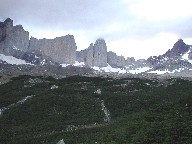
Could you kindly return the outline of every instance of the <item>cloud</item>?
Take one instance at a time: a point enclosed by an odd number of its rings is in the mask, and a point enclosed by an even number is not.
[[[6,18],[7,16],[12,17],[17,20],[24,21],[31,25],[38,26],[44,26],[45,28],[54,27],[77,30],[80,29],[96,29],[99,27],[106,26],[112,21],[119,17],[121,9],[117,9],[119,8],[121,3],[119,3],[114,0],[107,0],[103,1],[93,0],[71,0],[73,1],[65,0],[40,0],[42,1],[36,0],[16,0],[18,1],[10,0],[1,0],[1,8],[0,12],[1,14],[1,18]]]
[[[192,4],[191,0],[147,0],[143,1],[141,0],[139,1],[130,7],[131,12],[137,16],[137,17],[145,19],[148,19],[152,21],[156,21],[169,20],[171,19],[172,20],[184,17],[192,16],[191,5]]]
[[[119,39],[126,37],[140,39],[145,39],[153,36],[158,33],[163,32],[169,32],[177,34],[182,37],[191,37],[190,30],[191,32],[192,26],[190,24],[192,20],[192,13],[190,9],[190,0],[144,0],[146,1],[138,0],[118,0],[120,1],[112,0],[99,1],[97,0],[71,0],[73,1],[65,0],[27,0],[16,0],[18,1],[10,0],[1,0],[0,11],[1,14],[0,19],[4,20],[8,17],[11,17],[18,24],[20,23],[24,25],[24,27],[31,29],[49,30],[60,31],[80,31],[85,33],[89,33],[89,36],[96,37],[105,37],[110,40]]]
[[[25,30],[29,31],[32,36],[39,38],[52,38],[64,35],[70,34],[74,35],[77,43],[78,49],[83,49],[88,47],[90,43],[101,37],[105,39],[109,45],[109,50],[113,49],[117,51],[117,47],[122,51],[126,51],[125,45],[129,48],[135,41],[135,48],[142,49],[137,43],[142,43],[145,48],[149,47],[153,48],[158,46],[154,43],[161,43],[165,41],[166,44],[170,39],[171,43],[175,37],[191,39],[192,37],[192,21],[191,0],[117,0],[105,0],[103,1],[93,0],[24,0],[1,0],[0,5],[0,21],[4,21],[8,17],[12,18],[15,24],[22,24]],[[163,32],[173,36],[165,36],[164,40],[158,35],[162,35]],[[167,46],[162,46],[163,51]]]
[[[134,56],[137,59],[145,59],[151,56],[153,56],[165,53],[168,49],[173,47],[174,43],[180,38],[178,36],[173,34],[167,33],[159,33],[152,38],[143,40],[133,39],[129,39],[125,38],[120,40],[108,42],[107,45],[112,48],[112,51],[114,51],[119,55],[123,55],[126,57],[130,57]]]

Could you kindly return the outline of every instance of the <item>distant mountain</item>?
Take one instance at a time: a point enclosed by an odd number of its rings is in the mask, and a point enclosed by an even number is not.
[[[40,64],[41,62],[39,63],[33,62],[37,59],[32,59],[32,57],[27,56],[30,52],[33,56],[35,52],[35,54],[40,55],[45,58],[46,57],[49,59],[44,61],[50,61],[50,59],[57,63],[64,63],[71,64],[75,63],[76,45],[74,37],[71,35],[64,36],[62,37],[58,37],[54,39],[41,39],[39,40],[35,38],[31,37],[29,41],[29,32],[25,31],[22,26],[23,25],[19,25],[13,26],[13,22],[14,21],[9,18],[4,21],[5,22],[0,22],[0,53],[5,55],[12,56],[29,61],[35,64]]]
[[[182,39],[179,39],[174,45],[172,49],[169,49],[166,53],[162,55],[149,57],[147,60],[151,65],[152,67],[151,72],[162,73],[172,73],[177,74],[180,72],[182,72],[182,75],[185,76],[187,72],[187,76],[189,76],[192,74],[188,72],[192,70],[192,61],[190,55],[191,57],[191,48],[192,46],[185,44]]]
[[[157,56],[152,56],[147,59],[148,63],[149,61],[151,65],[156,65],[165,61],[169,59],[176,59],[183,55],[184,54],[189,51],[190,47],[190,46],[184,43],[182,39],[180,39],[174,44],[173,48],[168,50],[165,54]]]
[[[13,26],[13,21],[9,18],[4,21],[5,22],[0,22],[0,64],[10,65],[11,64],[18,65],[16,59],[16,63],[10,63],[9,57],[13,61],[12,57],[19,59],[20,61],[25,60],[22,64],[27,63],[29,68],[30,66],[29,64],[36,66],[54,67],[61,68],[59,67],[75,66],[89,68],[93,69],[100,73],[113,73],[120,74],[118,73],[129,74],[150,73],[161,74],[168,73],[172,74],[183,72],[188,72],[181,75],[190,76],[191,67],[192,59],[192,52],[191,50],[192,46],[185,44],[181,38],[174,44],[173,48],[169,49],[166,53],[158,56],[152,56],[147,59],[136,60],[132,57],[133,58],[126,58],[122,56],[119,56],[115,53],[111,51],[107,52],[107,45],[104,39],[100,38],[96,40],[95,44],[91,43],[88,48],[80,51],[76,51],[77,47],[75,41],[74,35],[68,35],[60,37],[53,39],[37,39],[33,37],[29,38],[29,32],[25,31],[21,25]],[[5,56],[7,61],[4,60]]]

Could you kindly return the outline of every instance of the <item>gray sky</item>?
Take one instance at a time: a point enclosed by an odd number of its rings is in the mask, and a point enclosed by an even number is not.
[[[172,48],[173,44],[181,37],[188,44],[192,44],[192,12],[191,8],[192,2],[191,0],[105,0],[101,1],[95,0],[0,0],[0,21],[4,21],[8,17],[14,20],[14,24],[22,24],[25,30],[29,31],[30,35],[37,38],[52,38],[71,34],[75,36],[75,38],[78,50],[84,49],[88,47],[90,43],[94,43],[97,38],[103,38],[106,40],[108,51],[113,51],[120,55],[138,58],[146,58],[152,55],[157,55],[162,54],[170,48]]]

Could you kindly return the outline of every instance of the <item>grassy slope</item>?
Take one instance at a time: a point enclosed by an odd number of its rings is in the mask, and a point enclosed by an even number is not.
[[[110,144],[117,143],[139,143],[143,144],[150,143],[192,143],[192,117],[191,113],[192,109],[192,82],[176,79],[168,80],[163,82],[137,79],[121,79],[117,80],[104,78],[71,77],[63,79],[57,80],[50,77],[45,79],[39,77],[43,82],[32,85],[29,82],[29,78],[35,79],[29,76],[21,76],[14,79],[10,82],[0,86],[0,108],[5,107],[17,102],[27,96],[35,95],[22,104],[16,105],[3,112],[0,118],[0,143],[11,144],[15,143],[24,144],[56,143],[63,138],[66,144],[93,143],[106,143]],[[101,108],[101,100],[103,100],[111,115],[111,119],[110,123],[103,122],[104,114]],[[93,94],[96,89],[101,89],[102,95]],[[51,90],[51,85],[56,85],[60,88]],[[120,84],[128,84],[123,86]]]

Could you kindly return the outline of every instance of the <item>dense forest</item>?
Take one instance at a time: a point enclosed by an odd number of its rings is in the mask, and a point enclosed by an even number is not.
[[[124,78],[118,79],[99,77],[88,77],[76,76],[60,79],[27,76],[20,76],[14,78],[9,82],[0,86],[0,144],[56,144],[59,140],[63,139],[66,144],[153,144],[188,144],[192,143],[192,82],[187,80],[179,79],[154,79]]]

